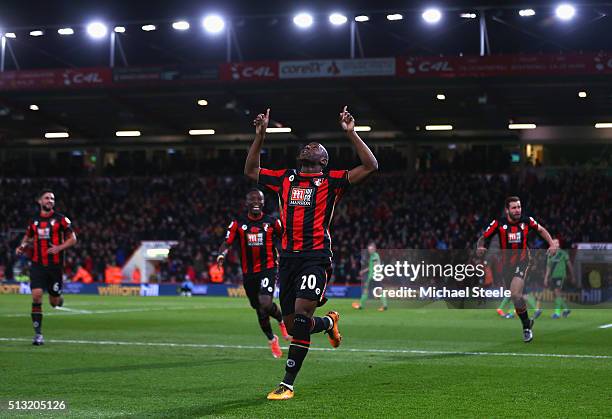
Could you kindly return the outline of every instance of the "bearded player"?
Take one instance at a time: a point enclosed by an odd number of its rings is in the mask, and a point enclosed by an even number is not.
[[[256,311],[261,329],[266,336],[274,358],[282,358],[282,353],[278,337],[273,334],[270,322],[270,316],[278,321],[280,329],[284,339],[289,340],[280,309],[273,301],[273,297],[277,276],[278,264],[275,243],[282,233],[282,227],[279,220],[263,213],[264,203],[264,196],[262,192],[255,189],[247,193],[246,198],[247,214],[231,221],[227,230],[225,242],[221,244],[216,262],[222,266],[229,249],[236,241],[240,249],[243,285],[251,306]]]
[[[22,255],[29,246],[33,246],[31,259],[30,282],[32,297],[32,309],[31,313],[32,323],[35,333],[32,344],[36,346],[44,345],[44,339],[42,333],[42,322],[43,318],[42,305],[43,293],[45,289],[49,294],[49,301],[52,307],[61,307],[63,303],[62,291],[63,287],[63,267],[65,250],[77,243],[76,235],[73,231],[71,221],[65,216],[54,211],[55,205],[55,196],[52,190],[43,190],[38,195],[37,201],[40,207],[40,211],[31,218],[21,243],[16,250],[16,255]]]
[[[378,169],[378,163],[372,152],[355,131],[355,121],[345,107],[340,114],[340,124],[359,156],[361,164],[351,170],[327,170],[329,158],[326,149],[318,143],[312,142],[304,146],[298,154],[299,169],[270,170],[260,167],[260,154],[269,120],[269,109],[255,118],[256,135],[247,157],[245,165],[245,175],[278,194],[283,233],[279,269],[281,310],[286,324],[293,338],[290,346],[283,380],[267,397],[271,400],[291,399],[294,395],[294,382],[309,349],[311,334],[325,332],[333,348],[339,347],[342,338],[338,330],[339,314],[330,310],[325,317],[314,317],[315,309],[326,302],[325,291],[331,272],[332,253],[329,229],[335,205],[350,185],[361,182]]]
[[[525,299],[523,295],[523,290],[529,267],[530,255],[527,245],[528,235],[533,230],[549,243],[548,253],[552,255],[557,251],[557,243],[553,241],[548,231],[531,217],[523,217],[520,198],[516,196],[511,196],[505,199],[505,217],[497,220],[493,220],[478,241],[477,248],[480,255],[484,254],[491,239],[497,234],[502,255],[501,262],[503,266],[503,277],[505,286],[510,288],[512,301],[516,312],[521,321],[523,329],[523,341],[527,343],[532,341],[533,337],[532,331],[534,320],[529,318]]]

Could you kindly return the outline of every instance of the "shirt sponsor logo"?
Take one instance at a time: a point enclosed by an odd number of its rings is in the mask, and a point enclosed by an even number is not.
[[[247,242],[248,246],[262,246],[263,244],[263,233],[247,233]]]
[[[522,233],[520,232],[512,233],[512,232],[508,234],[508,242],[511,243],[520,243],[522,238]]]
[[[37,228],[39,239],[49,239],[50,237],[50,228]]]
[[[289,204],[291,206],[299,206],[306,207],[312,206],[312,200],[314,193],[314,188],[308,187],[292,187],[290,191],[290,195]]]

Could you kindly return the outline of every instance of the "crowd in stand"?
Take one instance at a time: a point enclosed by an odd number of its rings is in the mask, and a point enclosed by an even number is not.
[[[525,170],[521,176],[461,174],[450,172],[425,172],[410,176],[400,173],[375,175],[363,184],[350,189],[336,209],[332,234],[335,257],[335,281],[340,282],[358,282],[361,251],[371,240],[380,248],[461,249],[473,247],[480,232],[493,218],[501,216],[505,196],[515,194],[521,196],[525,214],[533,216],[561,240],[564,247],[583,241],[609,241],[612,236],[610,201],[612,188],[611,177],[595,172],[566,172],[540,177]],[[184,175],[169,177],[140,177],[118,178],[109,177],[38,179],[0,178],[3,199],[0,203],[0,262],[6,278],[12,278],[15,267],[24,263],[13,255],[29,217],[36,211],[35,194],[44,187],[50,187],[56,192],[57,210],[71,217],[79,239],[78,245],[67,252],[66,271],[69,277],[81,266],[96,280],[102,280],[106,266],[122,266],[142,240],[176,240],[179,244],[173,248],[167,262],[159,264],[153,281],[182,281],[186,276],[196,282],[209,280],[208,273],[229,221],[244,210],[244,195],[252,185],[240,176],[203,176]],[[232,252],[226,265],[225,280],[233,282],[241,281],[237,252]],[[266,192],[268,213],[277,213],[275,197]]]

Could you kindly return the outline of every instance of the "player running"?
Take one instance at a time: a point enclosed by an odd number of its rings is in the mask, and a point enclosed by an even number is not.
[[[572,265],[568,253],[564,250],[560,249],[553,255],[548,255],[546,270],[544,281],[544,287],[546,288],[550,285],[554,292],[555,296],[555,311],[552,315],[552,319],[558,319],[562,314],[564,318],[567,318],[571,311],[561,293],[563,284],[569,273],[572,279],[572,283],[575,283],[575,278]],[[559,239],[553,239],[557,247],[559,246]]]
[[[282,358],[282,353],[278,337],[273,334],[270,322],[270,316],[277,320],[284,340],[290,340],[279,308],[273,301],[273,297],[278,271],[277,252],[274,243],[275,239],[280,239],[282,232],[282,227],[279,220],[263,213],[264,201],[264,194],[255,188],[246,194],[247,214],[232,221],[227,230],[225,242],[221,244],[217,263],[222,265],[230,247],[236,241],[240,247],[241,263],[243,275],[243,285],[252,308],[256,311],[261,329],[268,339],[272,353],[275,358]]]
[[[378,163],[372,152],[355,131],[355,121],[345,106],[340,115],[340,125],[355,148],[362,164],[350,170],[326,170],[329,159],[326,149],[318,143],[312,142],[304,146],[298,154],[299,169],[270,170],[260,167],[260,154],[269,120],[269,109],[255,118],[256,136],[247,156],[244,172],[246,176],[278,194],[283,232],[279,271],[281,308],[285,321],[292,336],[284,377],[278,387],[268,394],[268,399],[275,400],[291,399],[294,395],[293,384],[309,349],[311,334],[326,332],[333,348],[339,346],[342,338],[338,330],[339,313],[330,310],[325,317],[314,317],[315,309],[325,303],[325,291],[331,271],[332,252],[329,229],[335,205],[351,184],[357,184],[378,169]]]
[[[374,273],[374,267],[381,264],[380,256],[377,251],[375,243],[371,242],[367,248],[369,257],[368,258],[368,267],[361,270],[359,275],[363,275],[367,274],[366,278],[362,286],[362,294],[359,302],[353,302],[352,307],[356,309],[363,309],[365,303],[368,297],[369,289]],[[378,309],[378,311],[386,311],[388,307],[386,296],[382,295],[381,300],[382,305]]]
[[[528,235],[530,231],[535,231],[549,243],[549,254],[553,255],[557,249],[557,245],[552,239],[548,231],[531,217],[523,217],[522,212],[520,198],[516,196],[511,196],[505,199],[505,217],[497,220],[493,220],[478,241],[477,247],[479,254],[484,254],[492,237],[498,235],[500,248],[502,253],[503,275],[505,286],[510,288],[511,296],[516,312],[522,323],[523,331],[523,339],[525,343],[531,342],[533,338],[532,330],[534,321],[528,317],[527,306],[523,294],[523,289],[529,266],[530,253],[527,244]]]
[[[47,189],[39,192],[37,201],[41,210],[30,220],[21,243],[16,250],[16,255],[22,255],[29,246],[33,246],[31,259],[30,282],[32,297],[32,309],[31,313],[32,323],[35,333],[32,344],[36,346],[44,345],[44,339],[42,333],[42,321],[43,317],[42,304],[43,293],[45,288],[49,294],[49,301],[52,307],[61,307],[63,303],[62,291],[63,287],[63,272],[64,254],[66,249],[76,244],[77,240],[76,235],[72,229],[71,221],[65,216],[54,211],[55,203],[55,196],[53,191]]]

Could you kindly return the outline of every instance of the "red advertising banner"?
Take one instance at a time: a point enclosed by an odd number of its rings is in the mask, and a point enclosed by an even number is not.
[[[240,81],[263,80],[277,80],[279,77],[279,65],[277,61],[259,61],[255,62],[234,63],[222,64],[220,67],[220,79],[226,81]]]
[[[108,86],[112,84],[112,71],[108,68],[83,68],[79,69],[60,69],[0,72],[0,90],[17,90],[40,89],[75,88],[93,87],[102,86]]]
[[[259,61],[216,65],[139,67],[34,70],[0,72],[0,91],[48,89],[63,89],[122,86],[126,84],[186,84],[221,81],[273,81],[283,79],[336,78],[395,76],[405,78],[444,78],[534,76],[612,75],[612,52],[597,53],[541,54],[519,54],[511,55],[455,57],[415,57],[321,60],[285,61]]]
[[[399,77],[415,78],[420,77],[443,78],[476,77],[521,76],[560,76],[594,74],[612,74],[612,53],[590,53],[584,54],[572,53],[570,54],[525,54],[490,56],[450,57],[401,57],[397,59],[397,73]]]

